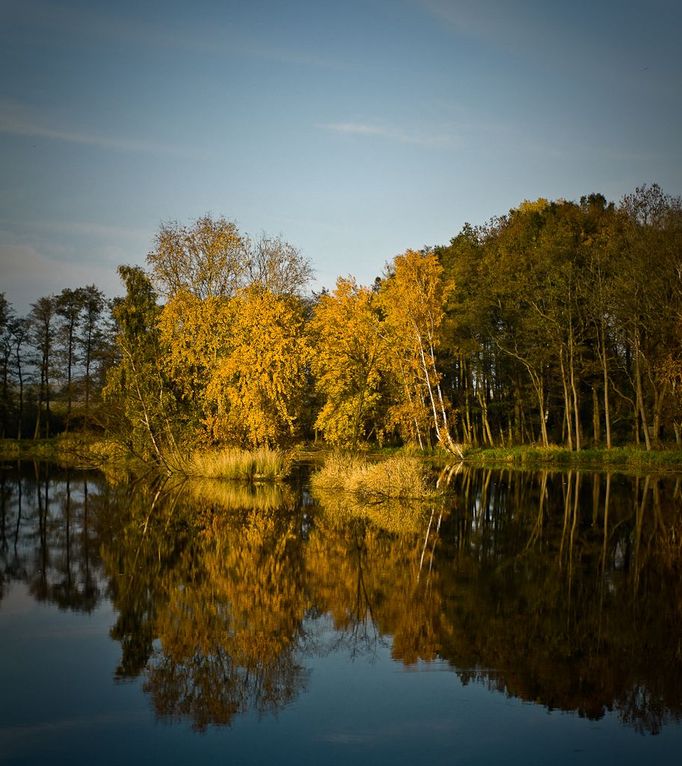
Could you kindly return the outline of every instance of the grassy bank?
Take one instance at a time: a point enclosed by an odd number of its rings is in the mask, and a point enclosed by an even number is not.
[[[232,448],[194,451],[187,457],[174,460],[175,473],[193,478],[222,479],[245,481],[273,481],[285,478],[293,462],[304,462],[322,466],[313,479],[322,490],[388,497],[424,497],[429,495],[433,482],[428,480],[428,472],[452,463],[454,457],[438,449],[422,451],[412,447],[372,449],[353,455],[334,452],[323,446],[300,446],[289,453],[269,449],[247,450]],[[682,472],[682,449],[663,449],[648,451],[631,446],[608,449],[585,449],[578,452],[557,446],[545,447],[529,446],[491,448],[465,448],[463,464],[471,466],[532,468],[537,467],[670,471]],[[91,434],[69,433],[48,439],[0,440],[0,460],[45,460],[76,468],[92,468],[117,466],[134,467],[135,460],[118,441]]]
[[[88,469],[109,467],[116,464],[122,467],[145,466],[137,460],[117,441],[88,434],[77,434],[73,433],[40,440],[0,440],[0,460],[11,461],[22,460],[51,461],[67,467]],[[273,481],[283,478],[287,473],[290,461],[284,452],[264,448],[251,451],[231,448],[227,449],[195,451],[187,457],[176,457],[172,462],[171,473],[193,478],[210,479],[226,479],[244,481]]]
[[[465,451],[465,462],[470,465],[479,466],[511,465],[518,467],[547,466],[566,467],[644,469],[666,469],[682,471],[682,449],[672,449],[647,451],[633,447],[621,447],[610,449],[587,449],[579,451],[573,451],[559,447],[519,446],[507,448],[470,448]]]
[[[73,434],[64,434],[48,439],[26,439],[20,440],[8,439],[0,440],[0,460],[11,461],[21,460],[50,461],[67,467],[87,469],[98,468],[115,464],[130,465],[130,457],[118,442],[89,434]]]

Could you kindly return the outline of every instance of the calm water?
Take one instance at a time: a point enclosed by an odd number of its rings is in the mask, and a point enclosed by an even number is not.
[[[680,479],[575,473],[464,471],[451,476],[451,497],[430,506],[362,505],[341,497],[311,497],[302,478],[295,486],[250,488],[209,482],[170,486],[36,466],[4,466],[0,476],[0,762],[18,764],[214,763],[219,764],[440,764],[676,764],[682,751],[682,486]]]

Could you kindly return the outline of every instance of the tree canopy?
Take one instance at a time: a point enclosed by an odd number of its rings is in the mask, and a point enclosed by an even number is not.
[[[312,271],[309,261],[282,237],[244,236],[230,220],[206,215],[187,225],[163,223],[147,258],[148,268],[121,266],[119,272],[127,292],[110,307],[94,284],[39,298],[26,319],[16,317],[4,294],[0,303],[1,418],[3,434],[43,436],[72,427],[102,427],[118,431],[136,453],[163,463],[175,451],[202,445],[277,446],[320,437],[331,445],[355,448],[365,443],[435,445],[458,454],[464,445],[561,444],[576,450],[593,445],[682,443],[682,202],[654,185],[640,187],[614,205],[599,194],[587,194],[578,201],[526,200],[502,216],[479,226],[465,225],[447,245],[398,253],[372,286],[362,286],[351,276],[339,278],[333,291],[305,295]]]

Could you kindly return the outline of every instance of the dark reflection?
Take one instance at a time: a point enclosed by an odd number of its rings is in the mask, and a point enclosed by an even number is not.
[[[680,577],[682,519],[679,481],[650,478],[630,478],[573,472],[551,473],[465,472],[455,481],[458,503],[442,529],[441,594],[455,630],[442,636],[442,654],[466,681],[475,678],[511,695],[596,719],[614,708],[623,721],[642,731],[657,733],[666,720],[680,718],[682,669],[682,581]]]
[[[20,476],[7,469],[0,480],[1,596],[14,578],[27,582],[35,598],[51,600],[62,608],[91,610],[106,591],[117,613],[111,634],[122,646],[116,679],[141,676],[159,717],[190,720],[195,728],[230,723],[245,711],[272,712],[300,695],[306,684],[305,658],[312,653],[340,652],[349,657],[374,656],[380,643],[390,645],[393,658],[406,665],[444,659],[464,683],[475,682],[524,700],[596,719],[613,709],[625,725],[653,734],[682,714],[682,488],[679,478],[588,473],[454,470],[448,475],[450,495],[429,505],[363,504],[342,496],[311,498],[289,487],[239,485],[215,482],[177,484],[127,480],[108,484],[94,475],[73,474],[42,466]]]
[[[0,555],[1,597],[12,581],[26,582],[36,600],[55,604],[61,609],[91,612],[101,599],[103,587],[98,551],[99,541],[92,518],[91,495],[98,495],[106,485],[101,475],[89,472],[75,472],[37,463],[28,465],[3,465],[0,474]]]

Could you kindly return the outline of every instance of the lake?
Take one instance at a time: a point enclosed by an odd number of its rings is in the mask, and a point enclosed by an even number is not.
[[[289,764],[678,764],[682,746],[682,481],[676,476],[629,476],[599,473],[458,469],[450,472],[448,496],[433,503],[364,503],[349,497],[311,495],[305,465],[290,484],[253,486],[215,482],[161,482],[65,470],[49,464],[3,465],[0,479],[0,763],[15,764]]]

